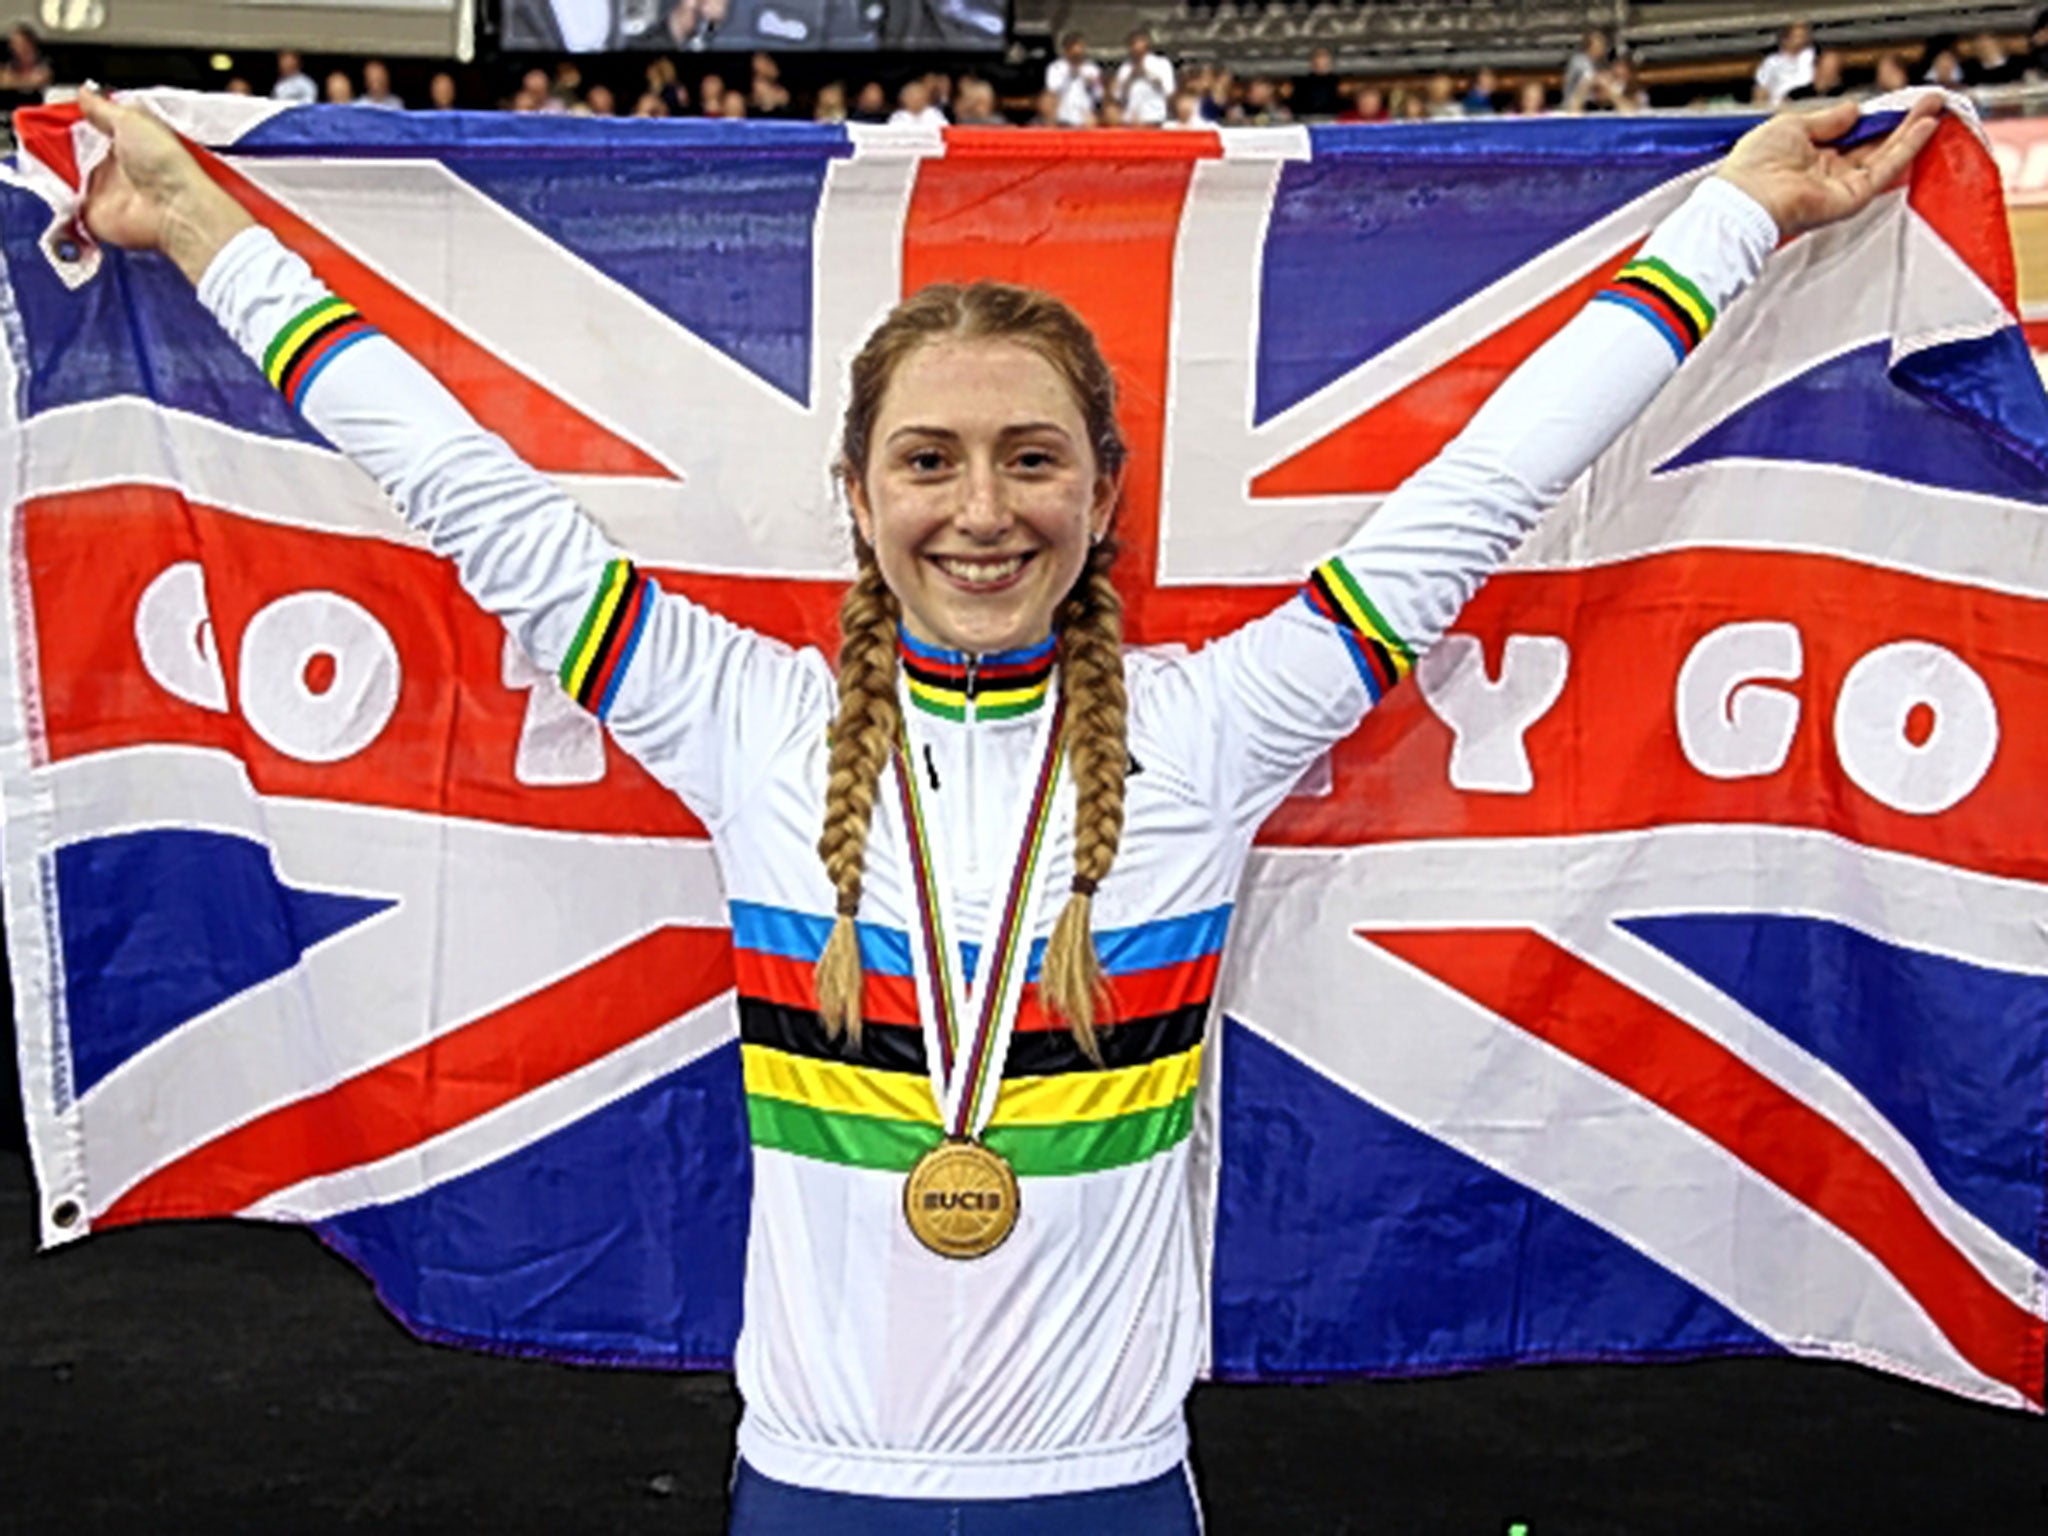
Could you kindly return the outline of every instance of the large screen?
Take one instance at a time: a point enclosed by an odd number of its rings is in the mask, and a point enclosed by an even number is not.
[[[589,52],[645,49],[663,51],[775,51],[920,49],[957,51],[1001,49],[1007,36],[1007,0],[503,0],[500,44],[506,51]]]

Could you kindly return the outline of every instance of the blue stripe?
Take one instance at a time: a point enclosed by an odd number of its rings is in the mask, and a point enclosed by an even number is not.
[[[298,408],[316,379],[341,355],[358,343],[381,333],[368,326],[343,337],[303,376],[290,400],[294,408]]]
[[[1012,650],[983,654],[977,659],[980,665],[1028,664],[1043,661],[1053,653],[1056,638],[1049,635],[1045,640],[1033,645]],[[922,659],[952,666],[963,666],[969,658],[969,653],[933,646],[919,640],[899,623],[899,639],[904,650]]]
[[[731,900],[728,904],[736,947],[772,956],[814,964],[821,955],[833,925],[833,919],[752,902]],[[900,976],[912,975],[908,937],[901,931],[858,922],[857,929],[863,967],[876,974]]]
[[[1121,929],[1097,931],[1095,939],[1098,956],[1105,975],[1123,975],[1160,968],[1221,952],[1233,907],[1227,904],[1208,910]],[[1047,940],[1035,940],[1027,964],[1026,981],[1038,980]],[[978,956],[978,945],[962,944],[963,963],[971,976]]]
[[[1383,696],[1380,681],[1374,672],[1361,640],[1348,624],[1332,618],[1317,606],[1313,596],[1306,588],[1299,593],[1300,600],[1318,620],[1334,629],[1343,639],[1349,656],[1363,683],[1372,702],[1376,705]]]
[[[1653,326],[1671,347],[1679,362],[1683,364],[1688,354],[1685,339],[1676,333],[1669,323],[1649,306],[1627,293],[1612,289],[1605,289],[1595,295],[1595,302],[1606,302],[1624,307],[1638,314]]]
[[[599,721],[606,718],[620,688],[649,619],[657,594],[651,590],[642,592],[640,607],[632,629],[623,641],[623,648],[606,691],[596,706],[595,713]],[[635,581],[643,587],[650,586],[649,578],[636,572]]]

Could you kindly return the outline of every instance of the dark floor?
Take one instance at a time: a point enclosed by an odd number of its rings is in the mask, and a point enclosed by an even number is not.
[[[209,1223],[126,1230],[35,1257],[25,1161],[0,1151],[0,1531],[87,1536],[101,1532],[717,1532],[737,1401],[726,1378],[583,1371],[479,1357],[414,1342],[386,1318],[357,1274],[298,1231]],[[1415,1383],[1201,1389],[1192,1416],[1212,1531],[1501,1536],[1519,1521],[1531,1536],[1599,1536],[1603,1533],[2048,1534],[2048,1421],[1966,1404],[1868,1371],[1800,1362],[1751,1360],[1676,1366],[1527,1369]]]

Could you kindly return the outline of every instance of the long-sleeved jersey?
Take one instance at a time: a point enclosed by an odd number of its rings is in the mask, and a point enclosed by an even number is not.
[[[234,239],[204,275],[201,299],[317,427],[378,479],[401,513],[457,564],[466,589],[710,829],[731,909],[754,1183],[737,1379],[745,1401],[740,1453],[772,1479],[847,1492],[962,1498],[1019,1496],[1140,1482],[1185,1456],[1184,1399],[1200,1363],[1204,1304],[1187,1153],[1218,959],[1253,835],[1311,762],[1352,730],[1569,484],[1652,397],[1776,244],[1774,221],[1732,185],[1709,179],[1655,233],[1637,260],[1502,387],[1440,456],[1401,487],[1292,600],[1199,651],[1128,655],[1130,762],[1121,850],[1095,901],[1095,940],[1110,986],[1094,1061],[1037,1005],[1034,965],[1069,884],[1072,804],[1054,812],[1021,1003],[997,1043],[1002,1074],[984,1140],[1013,1165],[1022,1189],[1016,1230],[987,1257],[957,1262],[923,1248],[901,1214],[906,1170],[943,1136],[930,1009],[920,1005],[919,919],[890,767],[870,840],[859,920],[866,1026],[857,1048],[822,1029],[810,978],[836,904],[817,852],[836,690],[825,658],[755,634],[658,587],[571,504],[262,230]],[[1052,645],[973,659],[906,641],[900,683],[915,788],[967,971],[1002,908],[1055,687]]]

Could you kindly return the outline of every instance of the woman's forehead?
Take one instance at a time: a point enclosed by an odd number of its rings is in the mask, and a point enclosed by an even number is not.
[[[1079,424],[1082,412],[1065,377],[1039,350],[1012,339],[947,337],[922,344],[904,357],[891,378],[882,402],[878,425],[890,430],[910,420],[1008,423],[1017,419],[1053,419],[1065,424]]]

